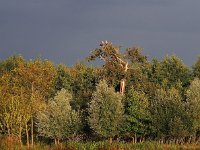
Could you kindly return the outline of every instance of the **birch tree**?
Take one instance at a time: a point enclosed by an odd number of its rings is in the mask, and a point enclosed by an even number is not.
[[[77,134],[80,129],[81,125],[79,113],[71,109],[70,102],[72,98],[72,95],[64,89],[61,89],[54,98],[53,100],[49,100],[47,104],[46,109],[37,113],[37,123],[38,131],[41,136],[47,137],[55,140],[55,144],[59,144],[61,140],[66,139],[72,137]]]

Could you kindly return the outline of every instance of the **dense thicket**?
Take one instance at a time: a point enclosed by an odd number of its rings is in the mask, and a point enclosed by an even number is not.
[[[191,68],[185,65],[181,59],[174,55],[170,56],[166,56],[163,60],[154,59],[150,61],[141,53],[141,49],[136,47],[127,49],[124,53],[120,53],[120,49],[108,42],[107,44],[95,49],[87,59],[90,61],[100,58],[105,62],[101,67],[94,67],[79,63],[71,67],[64,65],[55,65],[52,61],[38,59],[26,61],[22,56],[13,56],[5,60],[0,60],[0,135],[18,139],[21,144],[33,145],[35,141],[40,140],[50,141],[54,139],[56,143],[63,140],[79,140],[104,139],[109,138],[131,140],[134,142],[147,139],[160,140],[164,142],[174,141],[185,142],[197,141],[200,131],[200,57]]]

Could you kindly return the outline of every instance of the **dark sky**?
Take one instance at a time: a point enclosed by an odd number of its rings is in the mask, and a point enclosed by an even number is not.
[[[0,58],[3,59],[15,54],[21,54],[27,59],[32,59],[39,56],[40,57],[49,59],[57,63],[64,63],[67,65],[72,65],[86,57],[92,49],[98,47],[100,41],[106,39],[125,48],[137,45],[144,48],[143,53],[150,57],[163,58],[166,54],[170,55],[175,54],[182,59],[187,64],[191,66],[196,60],[200,52],[200,0],[0,0]]]

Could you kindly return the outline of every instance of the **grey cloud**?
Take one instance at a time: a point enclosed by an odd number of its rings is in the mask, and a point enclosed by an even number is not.
[[[141,45],[144,49],[144,53],[153,57],[162,57],[166,54],[175,53],[185,60],[183,61],[190,65],[194,62],[199,51],[200,45],[198,41],[200,37],[199,28],[200,25],[199,12],[200,1],[194,0],[121,0],[103,0],[99,1],[89,0],[33,0],[29,1],[25,0],[0,0],[0,49],[1,53],[0,58],[5,58],[11,55],[20,53],[28,59],[39,56],[50,59],[58,63],[66,63],[68,66],[74,64],[78,59],[82,59],[87,56],[90,50],[98,46],[98,42],[105,39],[113,41],[113,43],[127,47],[136,44]]]

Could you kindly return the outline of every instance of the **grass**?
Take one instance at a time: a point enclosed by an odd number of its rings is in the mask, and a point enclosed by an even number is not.
[[[28,147],[24,145],[22,146],[19,144],[15,143],[13,144],[9,143],[5,140],[0,140],[0,150],[25,150],[29,149],[30,150],[178,150],[191,149],[200,150],[200,145],[192,144],[179,145],[171,144],[159,144],[159,143],[154,141],[148,142],[139,143],[133,144],[133,143],[113,142],[111,145],[107,142],[88,142],[84,143],[78,142],[74,142],[62,143],[61,145],[57,146],[53,145],[49,145],[42,143],[38,143],[33,146],[35,147],[30,148],[26,148]]]

